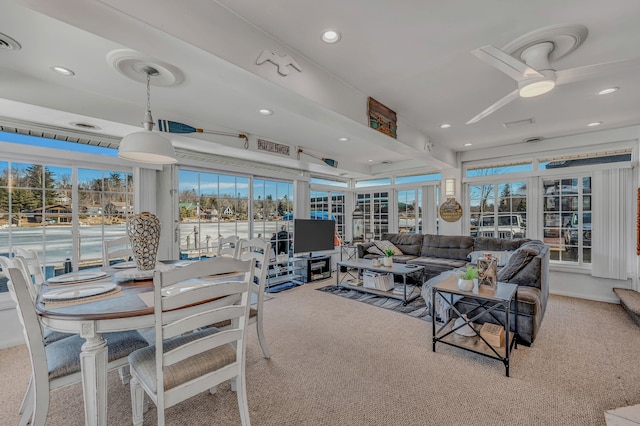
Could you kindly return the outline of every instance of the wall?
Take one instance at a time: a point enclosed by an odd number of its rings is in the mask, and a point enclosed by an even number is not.
[[[632,288],[632,280],[623,281],[593,277],[587,274],[559,271],[551,271],[550,276],[550,293],[560,295],[612,303],[619,303],[619,299],[612,290],[615,287],[628,288]]]

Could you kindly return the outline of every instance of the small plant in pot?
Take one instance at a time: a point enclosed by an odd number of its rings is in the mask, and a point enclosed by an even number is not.
[[[389,249],[385,249],[384,252],[383,265],[386,266],[392,266],[393,260],[392,261],[392,256],[395,254],[393,250]]]
[[[458,285],[459,289],[465,291],[471,291],[474,287],[474,281],[476,281],[478,277],[478,270],[476,266],[468,265],[464,271],[459,274]]]

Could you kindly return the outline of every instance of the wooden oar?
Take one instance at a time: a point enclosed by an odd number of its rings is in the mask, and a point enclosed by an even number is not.
[[[245,139],[245,149],[248,148],[248,138],[246,134],[239,133],[241,134],[227,132],[208,130],[193,127],[186,124],[173,121],[166,120],[158,120],[158,127],[161,132],[176,133],[184,134],[193,133],[203,133],[219,135],[226,136],[236,137]]]

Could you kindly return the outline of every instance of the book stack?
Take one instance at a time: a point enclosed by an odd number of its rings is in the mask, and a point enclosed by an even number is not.
[[[505,336],[504,327],[497,324],[488,323],[484,323],[481,328],[480,335],[491,345],[495,347],[502,347],[505,342]]]
[[[393,294],[402,296],[405,294],[404,291],[404,284],[396,284],[393,290]],[[407,285],[406,291],[406,295],[407,297],[411,296],[414,290],[414,285]]]

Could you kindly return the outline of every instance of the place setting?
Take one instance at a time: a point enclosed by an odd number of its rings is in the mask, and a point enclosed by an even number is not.
[[[49,286],[57,286],[75,284],[83,283],[88,282],[97,281],[108,277],[108,273],[101,271],[78,271],[52,277],[46,280],[46,284]]]
[[[54,288],[44,292],[41,296],[41,302],[47,305],[68,306],[83,303],[91,302],[99,299],[103,299],[117,295],[121,290],[117,283],[111,282],[95,282],[76,285],[71,285],[60,288]]]

